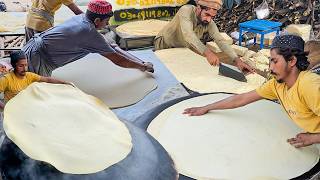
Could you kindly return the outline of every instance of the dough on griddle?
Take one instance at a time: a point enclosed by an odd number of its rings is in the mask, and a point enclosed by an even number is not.
[[[280,105],[270,101],[262,100],[240,108],[227,110],[214,111],[202,116],[189,116],[182,114],[184,109],[192,107],[205,105],[222,99],[231,96],[224,94],[211,94],[185,100],[170,107],[161,112],[151,123],[148,128],[148,132],[160,142],[173,158],[179,173],[194,178],[233,179],[254,179],[258,177],[271,177],[277,179],[290,179],[298,176],[308,171],[318,162],[319,158],[318,150],[315,146],[311,146],[297,149],[285,141],[295,136],[302,131],[287,117],[286,113],[282,110]]]
[[[175,48],[171,49],[165,49],[154,52],[157,56],[166,66],[177,79],[185,85],[192,90],[204,93],[217,92],[241,93],[250,91],[255,89],[260,86],[265,82],[265,78],[257,74],[250,74],[246,76],[247,80],[247,83],[238,81],[224,76],[219,75],[219,67],[210,66],[205,57],[199,55],[186,48]]]
[[[8,137],[27,155],[33,159],[46,162],[50,164],[63,173],[78,174],[85,174],[94,173],[103,170],[125,158],[131,152],[132,146],[131,137],[127,128],[105,104],[95,97],[85,94],[80,90],[69,85],[38,83],[33,83],[7,103],[4,110],[4,129]]]
[[[134,104],[141,100],[152,91],[158,87],[155,80],[151,74],[135,69],[123,68],[114,64],[109,60],[99,54],[90,54],[83,58],[59,68],[53,71],[52,76],[57,78],[66,80],[72,82],[83,91],[100,99],[111,108],[123,107]]]

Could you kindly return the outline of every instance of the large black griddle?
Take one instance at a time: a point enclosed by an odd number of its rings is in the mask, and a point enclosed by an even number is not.
[[[138,118],[137,119],[134,123],[139,127],[146,130],[153,119],[155,119],[161,112],[170,107],[182,101],[196,97],[212,94],[233,94],[231,93],[220,92],[210,93],[205,93],[201,94],[196,92],[188,96],[176,99],[170,101],[160,105],[149,111],[143,115]],[[290,180],[304,180],[309,179],[316,175],[320,170],[320,162],[318,162],[314,167],[307,172],[299,176],[292,179]],[[179,174],[179,180],[195,180],[193,178]]]
[[[34,160],[30,158],[21,151],[10,139],[6,137],[0,150],[0,169],[3,180],[173,180],[177,179],[178,175],[174,167],[173,162],[166,151],[163,148],[154,138],[144,131],[128,122],[125,122],[129,130],[132,137],[133,148],[127,157],[118,163],[104,170],[97,173],[84,175],[75,175],[62,173],[49,164],[44,162]]]

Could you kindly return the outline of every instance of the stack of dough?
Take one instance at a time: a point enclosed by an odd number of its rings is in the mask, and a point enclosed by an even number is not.
[[[248,64],[256,69],[260,70],[261,71],[268,71],[269,67],[269,63],[270,51],[269,49],[263,49],[258,52],[250,51],[252,50],[247,51],[243,57],[244,62],[248,63]]]
[[[270,49],[262,49],[257,52],[260,53],[266,57],[269,58],[271,57],[270,53]]]
[[[24,28],[25,24],[25,13],[21,14],[22,16],[23,17],[18,17],[11,14],[12,13],[4,12],[0,12],[0,32],[13,32]]]
[[[227,110],[214,111],[202,116],[195,116],[191,117],[183,114],[184,109],[197,106],[201,106],[218,101],[231,95],[222,94],[212,94],[185,100],[170,107],[161,112],[151,123],[148,128],[148,132],[160,142],[173,158],[179,173],[197,179],[241,179],[245,180],[254,179],[290,179],[299,176],[308,171],[319,161],[319,153],[317,148],[313,146],[298,149],[290,145],[286,140],[295,136],[302,131],[293,123],[281,109],[280,105],[270,101],[262,100],[240,108]]]
[[[303,38],[305,40],[303,41],[308,41],[310,37],[311,29],[312,28],[311,25],[307,24],[292,24],[286,27],[286,31],[290,34],[294,34],[299,36]]]
[[[153,19],[152,20],[148,20],[140,21],[129,22],[119,26],[116,28],[116,32],[122,37],[128,37],[147,36],[156,36],[160,31],[162,29],[169,23],[169,21],[165,21]]]
[[[218,67],[210,66],[205,57],[199,55],[186,48],[175,48],[173,49],[167,49],[156,51],[155,53],[158,57],[167,67],[179,81],[183,83],[192,90],[204,93],[209,92],[220,92],[241,93],[250,91],[255,89],[264,83],[265,79],[261,76],[257,74],[251,74],[246,77],[248,81],[247,83],[237,81],[233,79],[218,75]]]
[[[87,95],[80,90],[69,85],[38,83],[33,83],[7,103],[4,112],[4,129],[8,137],[27,155],[33,159],[46,162],[52,165],[60,171],[65,173],[76,174],[85,174],[94,173],[105,169],[117,163],[123,159],[130,153],[132,148],[131,137],[127,128],[116,116],[112,111],[98,99],[92,96]]]
[[[0,32],[15,32],[18,30],[24,30],[26,20],[27,12],[0,12]],[[60,24],[67,20],[71,18],[76,15],[68,8],[69,7],[63,6],[56,12],[55,17],[55,25],[56,25]],[[88,8],[85,6],[79,6],[79,8],[83,11],[84,11]]]

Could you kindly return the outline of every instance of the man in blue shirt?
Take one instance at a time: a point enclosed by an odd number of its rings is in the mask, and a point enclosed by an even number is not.
[[[97,30],[101,29],[108,25],[108,20],[113,16],[112,5],[105,0],[91,0],[88,5],[87,13],[85,14],[78,15],[61,24],[39,34],[36,34],[22,49],[26,54],[29,61],[29,70],[43,76],[50,76],[53,70],[60,67],[77,60],[85,56],[90,53],[98,53],[107,58],[117,65],[127,68],[135,68],[143,71],[154,72],[153,65],[150,63],[142,61],[126,52],[121,50],[118,46],[114,45],[111,46]]]

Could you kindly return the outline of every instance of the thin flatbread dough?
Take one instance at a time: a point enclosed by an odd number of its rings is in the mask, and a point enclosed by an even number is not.
[[[204,93],[217,92],[241,93],[250,91],[255,89],[263,84],[266,79],[257,74],[250,74],[246,76],[247,80],[247,83],[242,82],[235,80],[231,78],[225,77],[218,74],[219,68],[211,66],[207,61],[206,58],[199,55],[186,48],[175,48],[171,49],[167,49],[156,51],[155,53],[157,56],[166,66],[173,74],[177,79],[185,85],[192,90]]]
[[[314,146],[297,149],[285,141],[289,138],[294,137],[299,133],[302,132],[287,116],[281,109],[280,105],[270,101],[264,100],[259,101],[240,108],[220,111],[214,111],[202,116],[188,116],[181,113],[187,108],[204,105],[223,99],[230,96],[226,94],[212,94],[193,98],[183,101],[172,106],[161,112],[151,123],[148,128],[148,132],[160,142],[173,158],[179,172],[190,177],[195,178],[230,179],[250,179],[258,177],[267,177],[279,179],[290,179],[298,176],[308,171],[318,162],[319,157],[318,149]]]
[[[0,32],[18,32],[22,31],[24,32],[25,23],[26,23],[27,12],[0,12]],[[66,6],[60,6],[62,7],[58,9],[55,14],[55,18],[54,20],[56,25],[60,24],[67,20],[71,18],[76,15]],[[79,6],[80,9],[85,12],[87,8],[86,6]]]
[[[116,32],[122,37],[127,37],[146,36],[156,36],[159,32],[162,29],[170,22],[161,20],[151,19],[152,20],[148,20],[129,22],[119,26],[116,28]]]
[[[85,174],[94,173],[103,170],[125,158],[130,153],[132,148],[131,137],[127,128],[116,116],[111,110],[98,99],[92,96],[87,95],[80,90],[69,85],[38,83],[34,83],[21,92],[7,103],[4,112],[4,129],[8,137],[28,156],[33,159],[46,162],[52,165],[60,171],[65,173],[76,174]]]
[[[13,13],[4,12],[0,12],[0,32],[13,32],[24,28],[25,24],[25,13],[15,13],[18,14],[18,15],[14,16]],[[21,16],[18,16],[19,14]]]
[[[157,87],[156,81],[155,80],[150,73],[143,72],[139,70],[119,67],[104,57],[99,54],[90,54],[85,57],[72,63],[68,64],[53,71],[52,76],[61,79],[72,82],[83,91],[100,99],[111,108],[125,107],[136,103],[144,98],[148,94]]]

